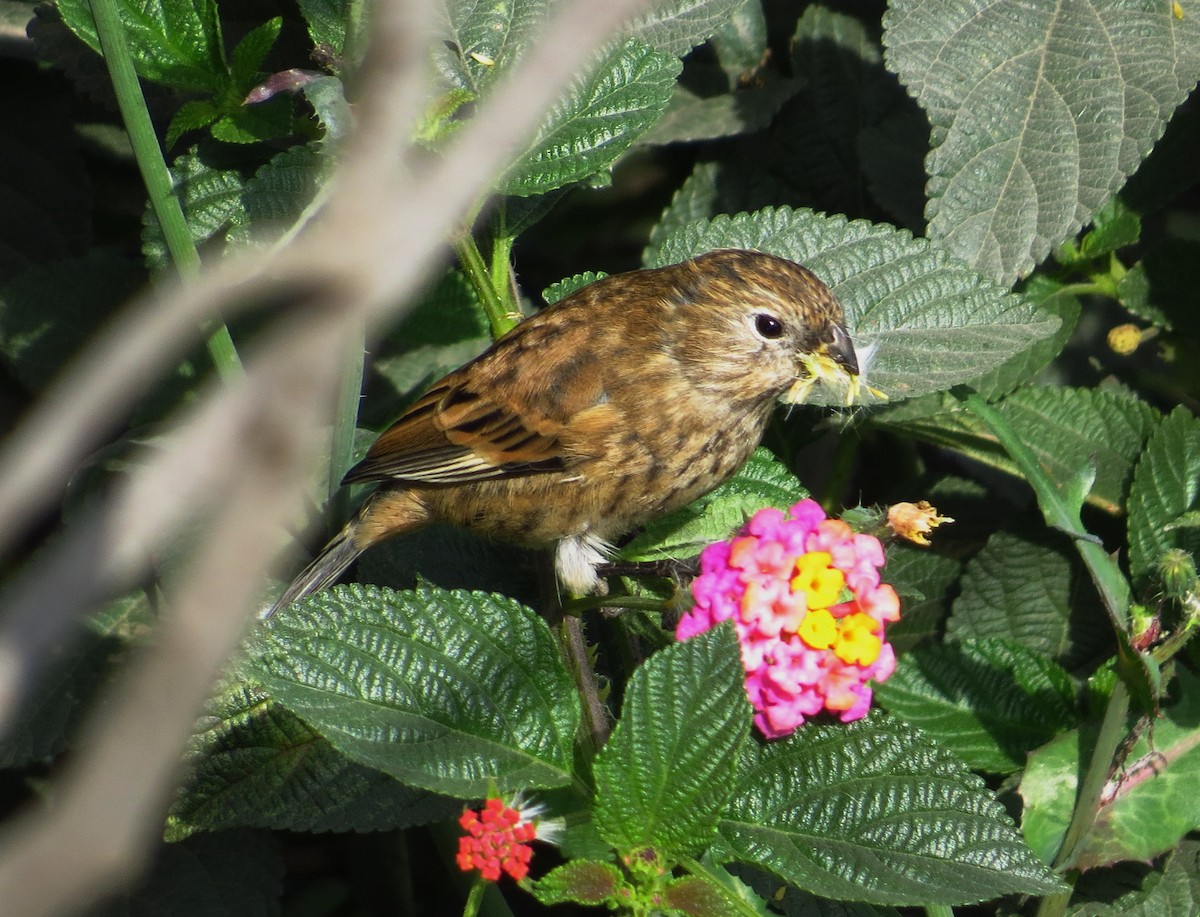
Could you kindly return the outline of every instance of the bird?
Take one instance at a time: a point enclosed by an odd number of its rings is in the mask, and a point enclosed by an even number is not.
[[[448,523],[500,540],[535,548],[553,548],[558,583],[573,595],[586,595],[599,585],[598,567],[612,556],[614,542],[650,520],[684,506],[728,480],[759,445],[776,402],[802,403],[818,383],[844,390],[850,404],[859,388],[859,361],[837,298],[813,272],[787,259],[757,251],[721,248],[669,266],[610,275],[588,285],[526,319],[473,360],[438,381],[383,432],[341,483],[379,485],[345,526],[297,576],[263,617],[335,582],[364,550],[386,539],[434,523]]]

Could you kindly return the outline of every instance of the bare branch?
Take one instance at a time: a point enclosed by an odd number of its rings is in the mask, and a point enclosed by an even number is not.
[[[54,810],[27,814],[0,837],[0,902],[28,917],[72,912],[136,874],[160,826],[190,727],[211,685],[250,619],[263,574],[278,551],[281,520],[293,512],[319,441],[346,332],[364,320],[373,327],[401,309],[434,267],[447,239],[529,137],[565,82],[616,27],[642,4],[628,0],[598,5],[583,0],[561,5],[542,39],[440,160],[401,163],[399,149],[424,98],[425,3],[381,3],[378,23],[387,41],[373,50],[362,74],[361,128],[348,145],[325,212],[289,245],[269,254],[249,254],[208,269],[196,283],[148,294],[64,376],[0,452],[0,550],[11,544],[31,518],[57,498],[70,472],[148,385],[194,340],[200,319],[301,292],[308,317],[286,316],[248,366],[246,384],[213,390],[169,446],[147,463],[78,537],[51,551],[35,580],[29,577],[0,634],[0,656],[16,675],[0,685],[0,721],[10,717],[22,684],[40,662],[42,646],[62,633],[86,602],[116,580],[143,571],[154,543],[199,507],[216,508],[210,534],[158,628],[154,647],[137,662],[85,736],[72,765],[56,782]],[[404,69],[404,87],[395,86],[396,67]]]

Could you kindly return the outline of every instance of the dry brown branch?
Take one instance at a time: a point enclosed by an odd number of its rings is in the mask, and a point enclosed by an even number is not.
[[[530,135],[565,81],[640,4],[631,0],[599,5],[580,0],[561,6],[541,41],[441,159],[415,163],[398,153],[423,99],[428,3],[382,3],[360,88],[360,129],[348,145],[325,212],[287,247],[218,264],[189,287],[151,292],[62,378],[0,453],[0,547],[10,546],[30,520],[58,499],[67,476],[138,394],[194,340],[199,319],[302,291],[308,309],[286,318],[249,362],[246,385],[217,388],[179,426],[172,442],[144,466],[78,537],[50,552],[33,580],[27,576],[0,634],[0,718],[8,713],[47,643],[63,633],[83,603],[111,580],[140,573],[154,545],[197,509],[216,507],[207,537],[157,629],[154,646],[135,662],[83,739],[71,766],[53,784],[54,808],[30,813],[9,826],[0,842],[0,898],[6,910],[31,917],[74,912],[135,876],[161,824],[187,734],[210,686],[243,632],[265,574],[280,545],[280,520],[294,512],[322,433],[348,328],[375,326],[402,307],[440,258],[446,238]]]

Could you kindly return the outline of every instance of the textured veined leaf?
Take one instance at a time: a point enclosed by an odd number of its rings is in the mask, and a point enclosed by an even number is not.
[[[253,674],[273,697],[299,716],[346,756],[409,784],[457,796],[480,796],[497,787],[503,791],[568,785],[572,780],[573,740],[580,718],[579,701],[546,624],[533,612],[511,599],[491,594],[424,588],[402,593],[376,587],[350,586],[319,592],[278,613],[263,630],[253,652]]]
[[[636,672],[627,685],[619,723],[595,763],[597,791],[596,825],[602,837],[623,854],[650,847],[668,859],[675,855],[701,852],[716,834],[718,815],[732,785],[738,752],[750,729],[750,709],[744,687],[744,671],[731,626],[726,625],[657,653]]]
[[[898,0],[884,16],[887,62],[928,114],[932,127],[932,149],[927,159],[929,238],[1004,285],[1027,273],[1054,245],[1071,238],[1130,176],[1161,135],[1170,116],[1200,78],[1200,16],[1175,17],[1162,0],[998,0]]]
[[[538,135],[501,182],[504,193],[523,196],[542,194],[587,178],[609,167],[639,136],[659,119],[669,100],[681,63],[676,59],[632,40],[610,50],[599,65],[586,76],[574,82],[539,130]]]
[[[763,746],[749,742],[734,794],[721,820],[720,833],[736,859],[768,870],[790,883],[827,898],[887,904],[969,903],[1012,893],[1038,894],[1063,890],[1061,884],[1027,845],[984,784],[959,761],[906,723],[877,714],[849,725],[801,728],[792,737]]]

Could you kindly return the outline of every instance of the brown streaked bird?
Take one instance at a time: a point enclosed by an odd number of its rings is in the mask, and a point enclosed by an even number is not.
[[[562,586],[579,595],[593,589],[614,541],[645,522],[683,506],[729,479],[759,444],[776,400],[800,403],[818,381],[846,389],[848,403],[859,390],[858,363],[839,302],[813,273],[790,261],[758,252],[721,249],[675,265],[611,276],[590,284],[518,325],[480,356],[438,382],[378,438],[363,460],[346,474],[343,484],[381,483],[358,512],[289,586],[268,614],[334,582],[365,549],[392,536],[435,522],[465,527],[490,537],[534,547],[556,547],[556,570]]]

